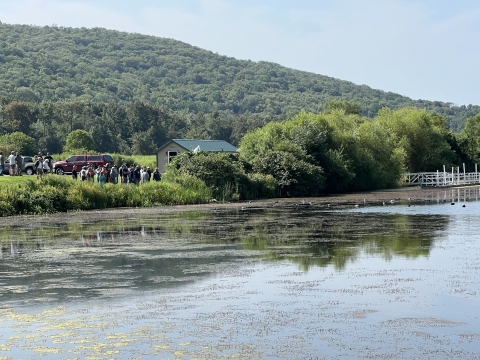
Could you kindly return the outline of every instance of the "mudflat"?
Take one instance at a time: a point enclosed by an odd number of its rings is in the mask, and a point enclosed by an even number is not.
[[[414,187],[353,193],[333,194],[319,197],[299,198],[279,198],[249,201],[225,202],[214,200],[206,204],[164,206],[129,208],[114,208],[86,211],[76,211],[64,213],[20,216],[9,217],[8,224],[14,226],[42,223],[50,223],[63,224],[67,223],[114,219],[125,219],[135,215],[152,215],[191,211],[216,211],[238,209],[239,211],[250,209],[277,209],[282,210],[290,208],[299,208],[306,207],[320,210],[324,209],[339,210],[351,207],[382,205],[387,206],[400,203],[409,204],[419,204],[433,202],[454,202],[458,200],[460,189],[470,189],[474,191],[479,185],[467,187],[426,188]],[[25,218],[29,218],[26,224]]]

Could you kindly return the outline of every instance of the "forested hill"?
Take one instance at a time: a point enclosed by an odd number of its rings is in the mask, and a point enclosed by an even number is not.
[[[360,105],[364,115],[372,117],[383,107],[394,109],[409,106],[435,111],[448,119],[449,126],[455,131],[461,130],[467,118],[480,112],[480,106],[454,106],[450,103],[415,100],[394,93],[382,91],[321,75],[290,69],[273,63],[245,61],[219,55],[175,40],[102,29],[80,29],[51,26],[42,27],[0,24],[0,96],[32,102],[47,100],[56,101],[67,100],[108,103],[113,102],[128,106],[138,100],[154,106],[163,106],[178,111],[211,113],[216,110],[230,112],[235,114],[256,113],[271,116],[276,114],[286,119],[302,110],[320,112],[329,100],[354,102]]]

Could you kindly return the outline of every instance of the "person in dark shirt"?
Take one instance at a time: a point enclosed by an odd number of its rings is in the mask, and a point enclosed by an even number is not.
[[[159,169],[157,168],[155,168],[155,170],[153,174],[153,180],[157,181],[157,182],[161,180],[161,174],[159,173]]]
[[[139,183],[140,185],[141,175],[141,171],[140,166],[137,165],[134,170],[133,173],[134,183],[138,185]]]
[[[127,168],[126,164],[123,164],[121,168],[122,183],[127,184],[128,182],[129,173],[129,169]]]
[[[104,167],[105,172],[104,170],[104,173],[106,183],[110,182],[110,177],[111,171],[110,164],[106,163],[108,164]]]
[[[0,151],[0,176],[3,176],[4,166],[4,161],[3,152]]]
[[[78,176],[77,167],[78,166],[74,165],[72,171],[72,178],[75,180],[77,180]]]
[[[135,180],[134,175],[134,169],[135,169],[134,165],[131,165],[129,169],[129,183],[134,183]]]
[[[22,157],[21,157],[19,152],[16,152],[16,156],[15,160],[16,168],[15,166],[16,171],[16,175],[21,176],[23,161]]]

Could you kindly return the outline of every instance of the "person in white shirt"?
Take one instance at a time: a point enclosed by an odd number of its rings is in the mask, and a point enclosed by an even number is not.
[[[48,174],[50,169],[49,164],[49,162],[46,158],[43,162],[43,170],[44,174]]]
[[[9,172],[10,176],[11,176],[15,175],[15,171],[16,159],[15,153],[16,152],[12,151],[10,156],[9,157]]]

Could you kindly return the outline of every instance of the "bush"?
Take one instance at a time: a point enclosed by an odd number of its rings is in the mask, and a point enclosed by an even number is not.
[[[324,181],[323,172],[320,167],[299,159],[289,152],[281,151],[269,151],[262,157],[257,158],[254,164],[254,170],[263,174],[270,175],[275,179],[279,196],[315,196],[321,194],[324,188]]]
[[[113,154],[111,155],[114,160],[114,164],[118,167],[120,167],[123,163],[124,161],[129,167],[131,164],[135,164],[135,161],[133,157],[120,154]]]
[[[183,175],[188,175],[196,177],[204,182],[212,191],[212,196],[218,199],[225,200],[231,200],[234,194],[239,194],[238,190],[240,183],[240,178],[244,172],[243,164],[239,159],[239,155],[234,153],[211,153],[200,151],[199,153],[185,152],[176,157],[168,168],[167,173],[171,173],[176,176]]]

